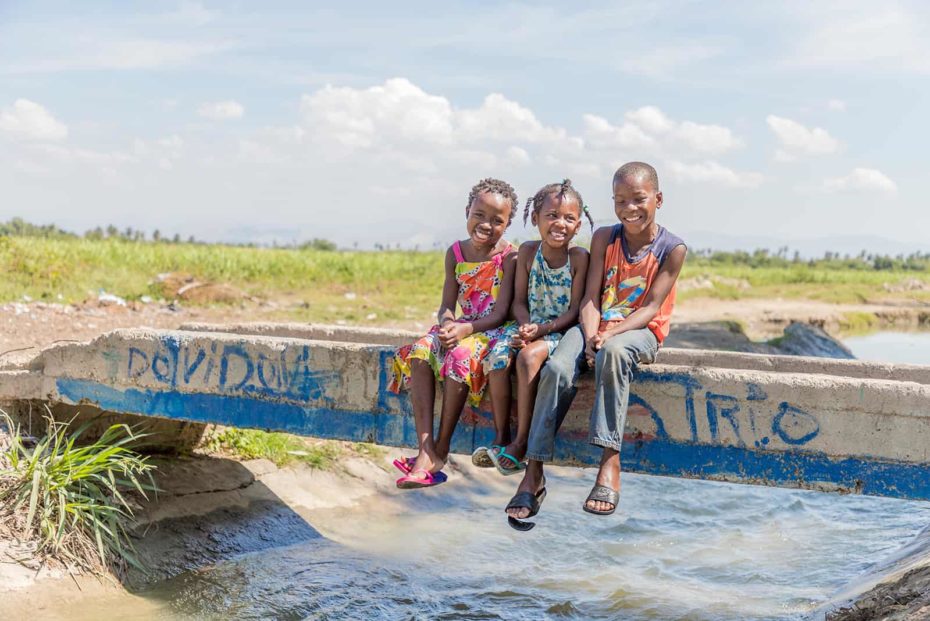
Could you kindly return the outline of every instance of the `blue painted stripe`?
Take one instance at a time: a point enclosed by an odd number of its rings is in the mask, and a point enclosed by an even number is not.
[[[736,478],[744,482],[793,487],[808,487],[814,483],[830,483],[856,493],[930,501],[930,469],[926,465],[904,462],[834,457],[810,451],[764,451],[742,447],[688,443],[658,437],[654,440],[626,442],[621,455],[623,469],[649,474],[708,479]],[[89,402],[105,410],[191,421],[279,431],[323,438],[370,442],[398,446],[417,446],[413,418],[408,414],[362,412],[306,407],[290,403],[243,397],[133,389],[120,390],[95,382],[62,378],[57,380],[58,394],[74,403]],[[581,465],[597,465],[601,450],[582,439],[561,436],[556,441],[556,461]],[[475,446],[489,445],[494,431],[488,427],[460,424],[453,440],[453,452],[469,454]]]

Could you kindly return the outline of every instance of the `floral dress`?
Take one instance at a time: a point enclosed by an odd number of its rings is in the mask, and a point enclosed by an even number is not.
[[[570,259],[561,268],[552,268],[548,266],[542,252],[542,243],[540,243],[530,269],[527,288],[527,299],[531,323],[539,324],[556,319],[568,310],[571,300],[572,276]],[[485,372],[506,368],[513,353],[510,340],[517,334],[518,326],[514,323],[507,327],[505,334],[493,345],[492,350],[485,360]],[[562,337],[562,332],[552,332],[540,338],[547,344],[550,356]]]
[[[427,361],[438,381],[447,377],[469,386],[469,404],[476,406],[480,403],[487,381],[483,361],[491,349],[514,323],[508,322],[502,326],[483,332],[476,332],[463,339],[452,349],[443,349],[438,336],[440,325],[434,325],[426,335],[412,344],[401,347],[395,355],[392,367],[392,380],[388,389],[396,393],[409,386],[411,373],[410,361],[416,359]],[[514,248],[509,244],[504,250],[487,261],[479,262],[465,261],[459,241],[452,244],[456,260],[455,277],[458,284],[458,302],[463,314],[456,322],[471,322],[488,316],[493,310],[503,279],[503,260]]]

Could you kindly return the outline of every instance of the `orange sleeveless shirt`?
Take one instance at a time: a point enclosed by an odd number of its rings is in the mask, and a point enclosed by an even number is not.
[[[655,278],[667,257],[676,246],[684,245],[683,240],[660,226],[655,240],[635,257],[628,254],[622,231],[622,223],[613,227],[610,242],[605,253],[604,276],[601,298],[601,318],[599,331],[603,331],[621,322],[641,306]],[[677,282],[672,288],[656,315],[647,326],[654,334],[660,345],[669,332],[670,319],[676,298]]]

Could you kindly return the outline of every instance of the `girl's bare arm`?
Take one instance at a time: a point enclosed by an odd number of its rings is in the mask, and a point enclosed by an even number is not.
[[[450,247],[447,251],[445,259],[445,276],[443,288],[441,304],[437,313],[437,323],[442,326],[449,321],[454,321],[458,292],[458,284],[455,277],[455,269],[456,261],[453,249]]]
[[[530,323],[530,315],[528,305],[528,280],[530,268],[536,251],[536,245],[532,242],[526,242],[520,247],[517,259],[514,281],[514,289],[512,311],[514,318],[519,325]]]

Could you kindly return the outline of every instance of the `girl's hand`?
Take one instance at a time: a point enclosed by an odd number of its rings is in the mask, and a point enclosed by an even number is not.
[[[444,348],[453,348],[463,339],[473,333],[471,323],[449,322],[439,330],[438,334],[440,341]]]
[[[525,340],[518,334],[511,338],[511,347],[515,349],[523,349],[526,345]]]
[[[540,332],[539,325],[535,323],[528,323],[520,325],[518,332],[523,341],[530,342],[540,337]]]

